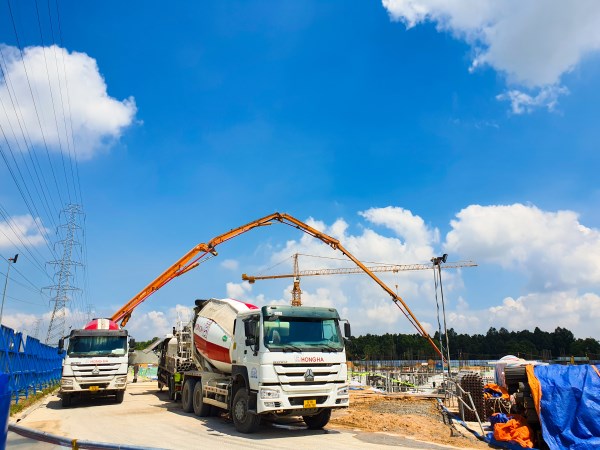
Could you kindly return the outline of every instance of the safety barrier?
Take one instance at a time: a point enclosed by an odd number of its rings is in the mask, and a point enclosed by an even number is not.
[[[35,393],[60,382],[63,354],[59,354],[57,348],[43,344],[37,339],[30,336],[24,338],[23,334],[5,326],[1,326],[0,335],[0,369],[9,376],[8,388],[12,398],[17,404],[20,397],[28,398],[31,393]]]

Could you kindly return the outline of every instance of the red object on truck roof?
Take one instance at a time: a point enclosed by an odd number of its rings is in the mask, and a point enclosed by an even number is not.
[[[101,318],[96,318],[91,321],[85,325],[84,330],[119,330],[120,328],[116,322],[109,319]]]

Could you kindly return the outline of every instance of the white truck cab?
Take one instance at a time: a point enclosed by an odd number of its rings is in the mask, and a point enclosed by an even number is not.
[[[60,391],[63,407],[70,406],[74,397],[106,396],[114,395],[117,403],[122,403],[127,384],[128,364],[129,352],[133,351],[134,343],[133,339],[128,340],[128,332],[119,328],[115,323],[107,319],[93,319],[84,329],[72,330],[68,338],[69,342],[63,362]],[[59,341],[59,353],[64,350],[64,338]]]

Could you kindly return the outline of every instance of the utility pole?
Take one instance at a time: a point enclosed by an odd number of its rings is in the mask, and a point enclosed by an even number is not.
[[[78,290],[78,288],[72,286],[73,273],[71,271],[71,267],[76,266],[81,266],[82,264],[72,260],[73,246],[79,244],[75,239],[75,234],[76,230],[81,228],[76,222],[76,218],[78,214],[82,214],[82,210],[80,206],[75,204],[68,204],[63,211],[66,216],[67,223],[59,226],[66,229],[66,238],[58,243],[63,246],[63,254],[60,261],[52,261],[48,263],[59,267],[55,275],[58,284],[44,288],[55,292],[53,313],[51,318],[45,343],[49,345],[57,344],[59,339],[65,335],[66,303],[70,300],[67,294],[69,291]]]
[[[2,304],[0,310],[0,323],[1,325],[3,314],[3,309],[4,305],[7,286],[9,277],[9,273],[11,265],[11,262],[16,264],[19,255],[17,254],[12,258],[10,258],[6,261],[8,261],[8,267],[6,275],[5,283],[3,291],[2,302]]]

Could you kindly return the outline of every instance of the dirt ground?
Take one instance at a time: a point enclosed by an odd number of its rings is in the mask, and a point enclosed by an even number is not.
[[[456,430],[452,430],[449,425],[444,424],[442,415],[437,406],[437,400],[433,399],[402,396],[388,396],[367,391],[351,391],[350,407],[346,410],[334,413],[329,426],[373,432],[386,432],[413,438],[422,441],[454,446],[461,448],[490,449],[486,443],[480,441],[460,425],[456,424]]]

